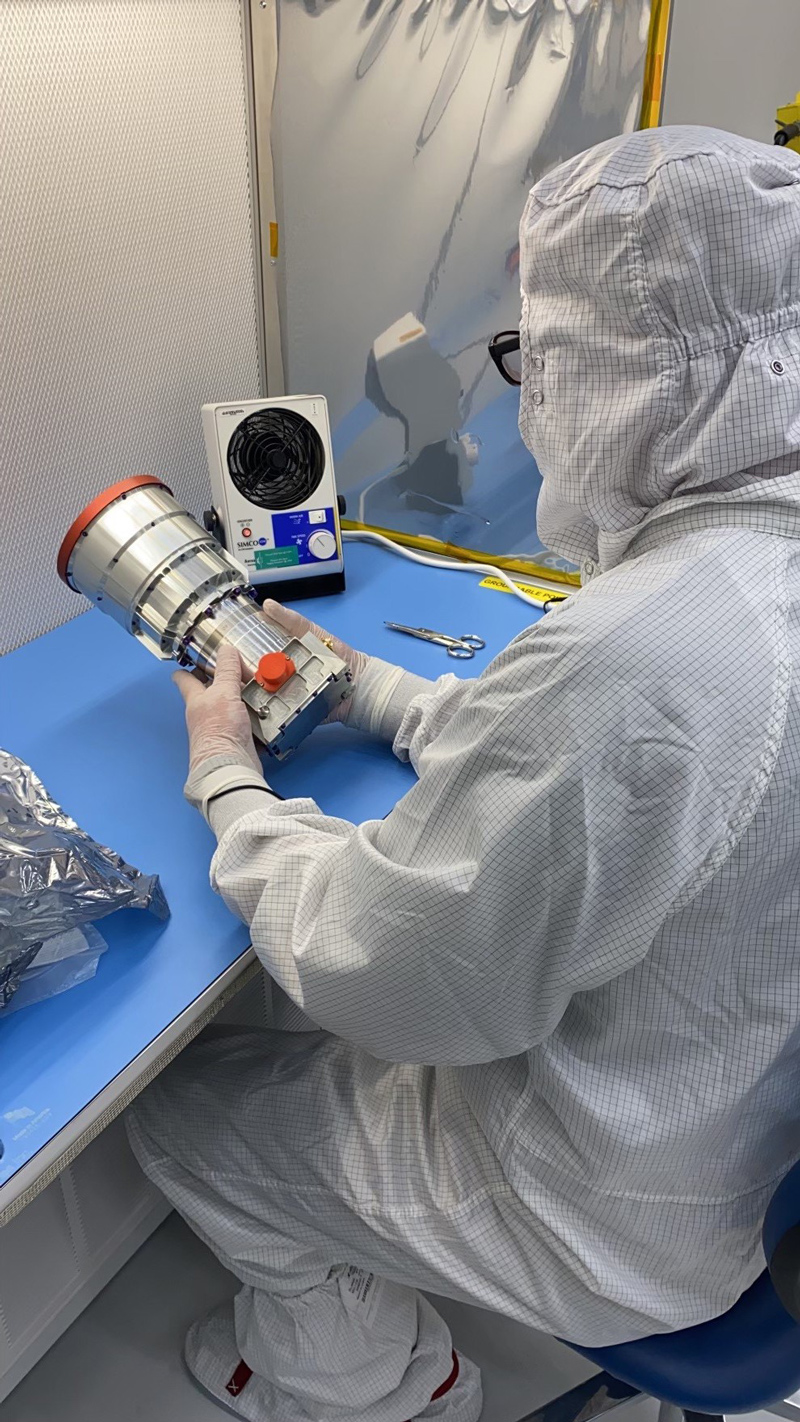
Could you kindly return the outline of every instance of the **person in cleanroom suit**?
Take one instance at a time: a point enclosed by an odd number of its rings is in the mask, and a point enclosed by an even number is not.
[[[130,1134],[143,1168],[243,1285],[236,1301],[193,1327],[186,1346],[189,1366],[208,1391],[254,1422],[475,1421],[481,1408],[479,1378],[420,1289],[483,1306],[579,1343],[600,1345],[692,1325],[724,1312],[763,1269],[758,1230],[771,1191],[800,1148],[800,156],[709,130],[669,127],[612,141],[559,167],[533,189],[522,223],[522,431],[545,480],[538,521],[545,544],[582,565],[583,589],[512,642],[477,680],[429,682],[348,650],[356,681],[347,724],[388,740],[419,780],[385,820],[357,826],[322,814],[312,799],[279,801],[261,776],[239,697],[239,663],[225,655],[211,689],[183,679],[191,744],[190,794],[219,836],[211,877],[227,904],[248,923],[260,961],[311,1031],[220,1031],[184,1054],[139,1101]]]

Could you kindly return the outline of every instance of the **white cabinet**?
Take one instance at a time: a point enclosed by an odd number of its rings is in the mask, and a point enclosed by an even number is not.
[[[169,1208],[158,1192],[146,1181],[128,1148],[121,1120],[114,1121],[61,1176],[0,1231],[0,1402],[166,1216]]]
[[[0,1231],[0,1403],[170,1212],[165,1200],[145,1179],[128,1146],[122,1119],[117,1119],[40,1195]],[[256,1028],[270,1020],[270,984],[264,974],[256,975],[220,1012],[216,1021]]]

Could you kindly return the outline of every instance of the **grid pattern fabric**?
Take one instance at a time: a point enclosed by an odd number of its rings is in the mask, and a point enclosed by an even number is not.
[[[5,0],[0,7],[0,133],[0,282],[3,339],[0,345],[1,466],[0,599],[4,608],[0,652],[22,643],[82,611],[86,605],[56,579],[55,552],[68,525],[87,501],[109,483],[139,471],[160,474],[195,514],[207,505],[209,493],[200,419],[203,401],[255,397],[259,386],[246,101],[239,0]]]
[[[612,140],[561,166],[533,188],[521,223],[522,343],[523,371],[520,429],[545,481],[537,512],[539,534],[552,550],[579,563],[586,557],[607,569],[620,561],[644,520],[662,517],[671,500],[720,493],[796,471],[800,459],[800,155],[712,129],[676,126]]]
[[[257,954],[295,1003],[334,1035],[321,1046],[222,1042],[160,1079],[143,1103],[154,1179],[254,1287],[249,1265],[256,1257],[263,1289],[312,1288],[310,1257],[372,1269],[392,1279],[488,1307],[577,1342],[599,1345],[695,1323],[724,1311],[763,1268],[759,1226],[772,1189],[796,1156],[800,1066],[800,957],[797,950],[797,878],[800,871],[800,706],[791,673],[800,658],[800,548],[796,529],[705,528],[662,530],[657,545],[602,576],[517,639],[475,683],[445,678],[420,695],[417,680],[394,749],[414,762],[420,780],[385,820],[356,826],[322,815],[312,801],[276,802],[254,789],[227,796],[213,879],[230,906],[250,925]]]
[[[534,191],[535,221],[523,226],[522,273],[530,304],[522,425],[543,462],[550,515],[568,554],[586,562],[587,586],[517,638],[475,682],[406,683],[408,702],[393,731],[395,753],[412,761],[419,781],[384,820],[357,826],[323,815],[311,799],[281,802],[248,788],[220,800],[213,883],[251,929],[255,951],[287,996],[326,1032],[207,1041],[142,1099],[134,1129],[147,1170],[246,1284],[243,1320],[257,1328],[258,1298],[319,1289],[329,1267],[354,1264],[393,1281],[486,1306],[578,1343],[601,1345],[698,1323],[724,1312],[764,1268],[759,1229],[772,1190],[800,1152],[800,917],[800,475],[795,468],[800,355],[795,346],[800,241],[798,160],[709,131],[674,131],[625,139],[569,165]]]

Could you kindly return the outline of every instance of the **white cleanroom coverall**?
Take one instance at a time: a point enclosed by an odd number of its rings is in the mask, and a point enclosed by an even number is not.
[[[418,782],[384,821],[357,826],[323,815],[311,799],[280,802],[252,783],[210,802],[214,885],[243,920],[267,972],[319,1031],[215,1034],[182,1056],[135,1107],[130,1133],[143,1167],[244,1284],[235,1307],[189,1338],[190,1365],[220,1398],[241,1357],[253,1373],[232,1403],[243,1416],[279,1422],[401,1422],[418,1415],[470,1422],[480,1407],[477,1378],[465,1362],[452,1388],[428,1406],[452,1370],[450,1335],[417,1288],[491,1307],[579,1343],[604,1344],[698,1323],[727,1309],[764,1268],[758,1229],[772,1189],[800,1151],[800,156],[708,130],[668,127],[608,143],[550,173],[533,191],[522,224],[522,430],[544,476],[539,528],[552,549],[583,564],[584,589],[517,638],[476,681],[429,683],[371,661],[358,680],[355,723],[383,734],[418,771]]]

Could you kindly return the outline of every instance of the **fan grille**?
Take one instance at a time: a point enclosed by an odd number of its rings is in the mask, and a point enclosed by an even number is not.
[[[274,510],[285,510],[307,501],[319,486],[325,470],[325,452],[319,433],[307,419],[291,409],[271,407],[256,412],[244,419],[231,437],[227,453],[228,469],[235,488],[244,497],[257,506]]]

